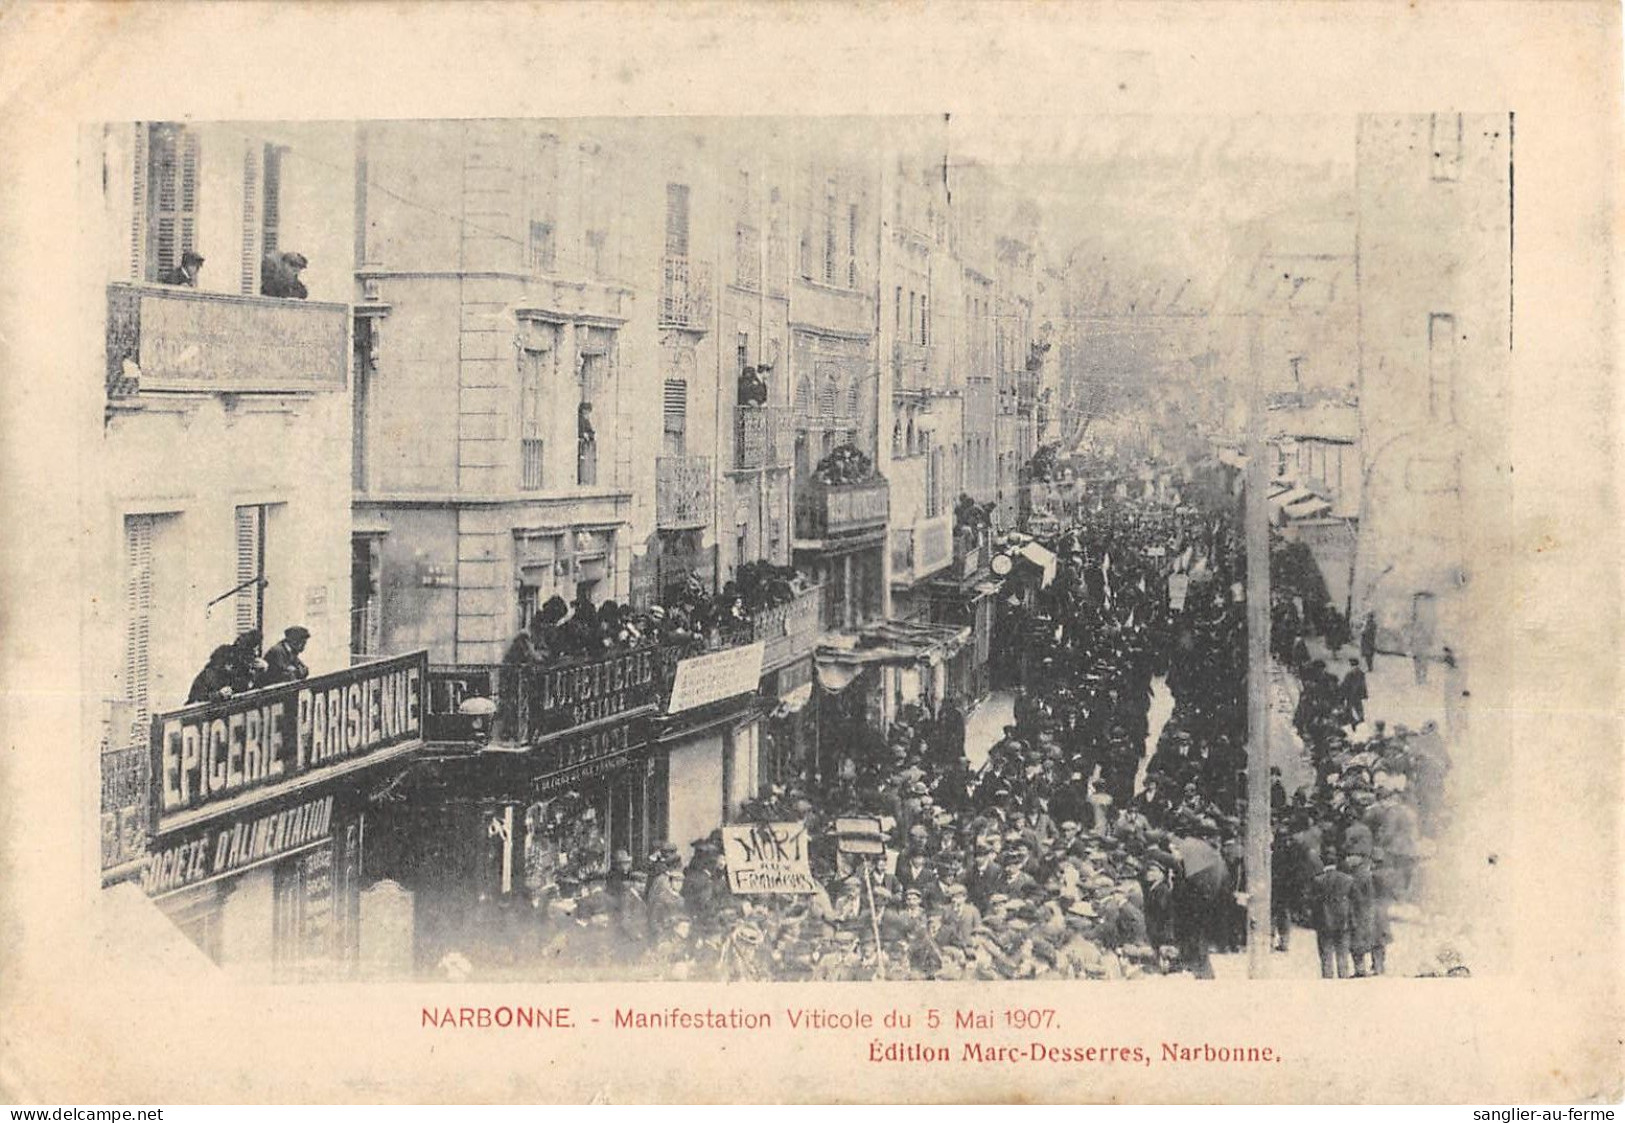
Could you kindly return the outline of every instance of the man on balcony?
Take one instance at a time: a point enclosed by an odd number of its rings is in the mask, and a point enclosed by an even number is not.
[[[266,651],[264,657],[267,666],[262,685],[302,681],[308,677],[309,670],[300,657],[308,642],[311,633],[303,626],[293,626],[285,630],[283,639]]]
[[[303,255],[290,250],[267,255],[262,262],[261,294],[270,297],[297,299],[307,299],[308,293],[298,274],[307,267],[308,261]]]
[[[192,250],[188,250],[182,256],[180,264],[159,274],[157,279],[160,284],[183,286],[196,288],[200,271],[205,260],[202,255]]]
[[[753,366],[745,366],[741,372],[738,382],[738,405],[743,406],[762,406],[768,402],[768,387],[758,368]]]

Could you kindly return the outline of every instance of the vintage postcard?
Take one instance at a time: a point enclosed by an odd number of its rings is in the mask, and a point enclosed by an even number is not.
[[[0,1096],[17,1103],[790,1102],[1617,1103],[1622,1093],[1616,438],[1619,10],[1603,5],[621,5],[17,6],[0,23],[9,177],[1,193],[7,504]]]

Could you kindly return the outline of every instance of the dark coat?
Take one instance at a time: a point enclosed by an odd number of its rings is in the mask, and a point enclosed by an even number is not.
[[[288,641],[284,639],[267,650],[263,657],[267,664],[267,670],[264,674],[263,681],[265,685],[290,682],[302,681],[308,677],[310,671],[298,653],[294,652]]]

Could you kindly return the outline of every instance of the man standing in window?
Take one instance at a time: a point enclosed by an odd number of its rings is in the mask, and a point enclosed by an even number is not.
[[[300,657],[307,644],[310,632],[302,626],[294,626],[285,630],[284,638],[265,652],[264,659],[267,665],[263,685],[302,681],[309,676],[308,668]]]
[[[180,264],[159,274],[158,283],[196,288],[201,267],[205,260],[203,256],[189,249],[182,256]]]

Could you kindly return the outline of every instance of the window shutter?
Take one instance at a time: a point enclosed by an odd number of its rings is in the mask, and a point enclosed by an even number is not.
[[[199,168],[199,140],[197,134],[184,129],[181,134],[180,197],[179,232],[179,253],[183,254],[195,248],[195,225],[196,221]],[[179,265],[179,254],[173,264]]]
[[[258,241],[259,225],[258,203],[259,185],[259,163],[256,158],[256,147],[252,143],[245,147],[243,165],[243,205],[240,292],[250,295],[258,293],[258,265],[260,258]]]
[[[143,260],[145,255],[147,231],[148,177],[150,156],[147,124],[135,123],[131,160],[132,172],[132,199],[130,245],[130,280],[140,280],[144,278]]]
[[[689,252],[689,188],[686,184],[668,183],[666,205],[666,256],[686,258]]]
[[[664,383],[664,401],[663,405],[664,429],[669,445],[680,446],[686,434],[686,419],[688,396],[688,385],[685,379],[667,379]],[[677,448],[673,447],[673,454],[680,454]]]
[[[149,204],[152,208],[150,231],[152,244],[147,265],[148,280],[152,280],[178,263],[176,219],[178,189],[176,161],[176,135],[174,127],[166,124],[151,125],[150,146]]]
[[[149,684],[150,680],[149,644],[153,586],[152,566],[154,515],[138,515],[125,517],[125,542],[127,585],[126,644],[124,671],[124,698],[131,703],[131,727],[127,730],[115,732],[115,736],[127,735],[127,740],[113,747],[120,748],[145,744],[150,716]]]
[[[265,254],[278,253],[280,246],[280,200],[282,180],[281,171],[284,148],[267,143],[264,147],[264,196],[261,253]]]
[[[259,506],[245,506],[236,508],[236,554],[237,584],[241,586],[236,597],[236,626],[238,634],[261,626],[262,589],[257,580],[263,576],[264,543],[263,538],[264,508]]]

